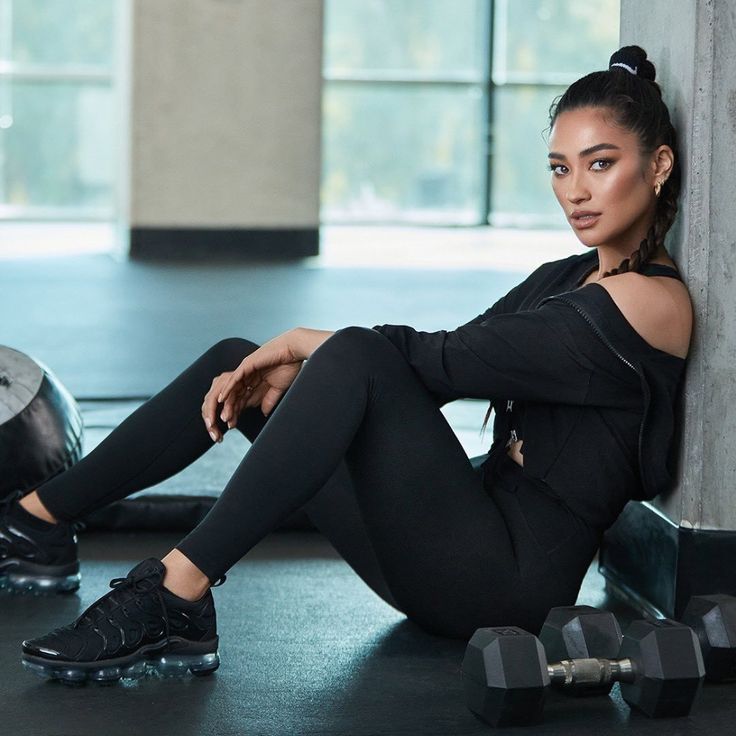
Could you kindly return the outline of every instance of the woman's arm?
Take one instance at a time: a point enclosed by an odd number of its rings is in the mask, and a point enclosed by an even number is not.
[[[297,327],[292,330],[290,334],[290,346],[295,357],[300,360],[308,359],[315,350],[327,339],[334,334],[334,331],[322,330],[301,327]]]
[[[492,305],[479,315],[459,326],[466,327],[482,323],[491,317],[516,311],[531,281],[538,278],[547,264],[542,264],[520,283],[511,288],[508,292],[496,300]],[[453,390],[445,391],[436,383],[430,388],[431,382],[427,380],[427,386],[440,407],[458,398],[457,393]],[[371,328],[380,332],[391,339],[385,328],[391,328],[391,325],[375,325]],[[409,359],[406,351],[402,350],[405,357]]]
[[[571,307],[558,303],[550,302],[537,309],[494,315],[480,322],[471,322],[452,331],[423,332],[404,325],[381,325],[371,328],[386,336],[401,353],[430,392],[447,400],[462,398],[508,398],[541,402],[584,404],[588,401],[588,390],[595,367],[584,349],[589,340],[599,340],[582,317]]]

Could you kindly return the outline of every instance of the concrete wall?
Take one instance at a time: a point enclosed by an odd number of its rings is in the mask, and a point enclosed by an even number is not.
[[[683,172],[683,191],[676,225],[669,234],[668,249],[684,273],[695,307],[695,324],[688,366],[683,407],[683,432],[680,450],[681,468],[679,487],[669,498],[654,501],[669,518],[685,527],[736,530],[736,375],[736,209],[734,205],[734,172],[736,168],[736,25],[736,4],[731,0],[621,0],[621,45],[636,43],[644,48],[657,67],[657,77],[679,134]],[[673,23],[651,22],[668,18],[677,20]]]
[[[629,502],[615,523],[605,532],[598,556],[598,568],[605,578],[607,591],[647,614],[681,619],[693,596],[720,593],[736,596],[736,568],[727,563],[736,556],[736,453],[733,448],[736,429],[736,220],[733,179],[736,156],[736,4],[731,0],[621,0],[620,44],[642,46],[657,67],[657,77],[677,131],[684,180],[677,220],[668,236],[667,247],[683,273],[694,303],[695,321],[682,398],[677,408],[679,435],[679,464],[675,489],[651,502]]]
[[[131,228],[250,228],[317,227],[319,220],[319,189],[321,158],[321,85],[323,8],[320,0],[134,0],[133,19],[130,211]]]

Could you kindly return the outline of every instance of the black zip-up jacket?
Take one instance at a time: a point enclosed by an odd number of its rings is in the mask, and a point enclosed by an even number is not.
[[[633,329],[604,287],[594,282],[578,288],[581,281],[599,264],[596,248],[542,265],[479,316],[451,331],[422,332],[405,325],[377,325],[372,328],[387,337],[399,350],[440,405],[459,398],[490,398],[495,411],[491,455],[508,447],[509,404],[523,402],[524,432],[523,473],[543,481],[589,524],[609,525],[628,499],[651,499],[671,486],[674,474],[675,432],[674,406],[687,360],[652,347]],[[664,267],[650,264],[642,273],[661,275]]]

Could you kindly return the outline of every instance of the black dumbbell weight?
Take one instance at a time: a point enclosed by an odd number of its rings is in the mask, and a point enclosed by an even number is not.
[[[699,639],[706,669],[706,680],[719,682],[736,679],[736,597],[725,594],[692,596],[689,601],[680,620],[694,630]]]
[[[587,605],[552,607],[539,634],[549,662],[572,658],[598,657],[611,658],[617,656],[622,636],[618,623],[613,613]],[[694,630],[700,642],[706,673],[706,681],[722,682],[736,679],[736,596],[719,594],[692,596],[679,620]],[[592,688],[564,689],[567,694],[580,695],[608,693],[614,682],[597,690]]]
[[[612,612],[586,605],[552,607],[541,629],[538,637],[544,648],[547,662],[555,662],[571,659],[598,658],[614,659],[618,656],[622,639],[622,634],[618,621]],[[567,695],[580,696],[605,695],[609,693],[615,682],[610,681],[595,687],[589,683],[581,687],[563,686],[558,688]]]
[[[529,725],[540,721],[550,683],[575,688],[589,687],[598,688],[607,683],[618,681],[625,701],[651,717],[682,716],[689,713],[700,691],[705,672],[701,650],[696,635],[690,627],[670,619],[653,621],[638,620],[631,623],[623,636],[618,659],[586,658],[547,663],[544,649],[538,637],[516,626],[479,628],[469,642],[462,665],[463,684],[469,709],[481,719],[493,726]]]

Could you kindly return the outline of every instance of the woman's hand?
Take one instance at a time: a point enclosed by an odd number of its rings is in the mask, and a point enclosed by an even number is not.
[[[264,416],[268,416],[300,371],[303,363],[334,332],[301,328],[294,328],[267,342],[245,358],[234,371],[222,373],[214,379],[202,406],[202,416],[214,441],[222,441],[222,436],[216,423],[217,404],[223,403],[220,418],[231,428],[236,426],[238,416],[246,408],[260,405]]]
[[[234,372],[230,371],[221,374],[215,377],[212,382],[211,387],[205,397],[201,408],[202,416],[212,440],[216,442],[222,442],[222,434],[216,422],[216,418],[218,407],[218,397]],[[264,398],[269,386],[266,382],[260,384],[258,388],[250,392],[249,395],[243,403],[238,412],[248,406],[258,406]],[[232,426],[236,426],[233,421]]]
[[[216,423],[217,402],[217,398],[233,372],[225,372],[215,377],[212,381],[211,387],[205,396],[201,409],[201,414],[210,435],[213,441],[218,442],[222,440],[222,436]]]
[[[281,397],[293,382],[302,366],[303,358],[295,353],[294,336],[295,330],[290,330],[267,342],[245,358],[238,367],[227,376],[219,387],[217,402],[223,405],[220,415],[222,421],[227,422],[229,428],[236,426],[237,418],[241,411],[248,407],[260,405],[264,416],[268,416]]]

